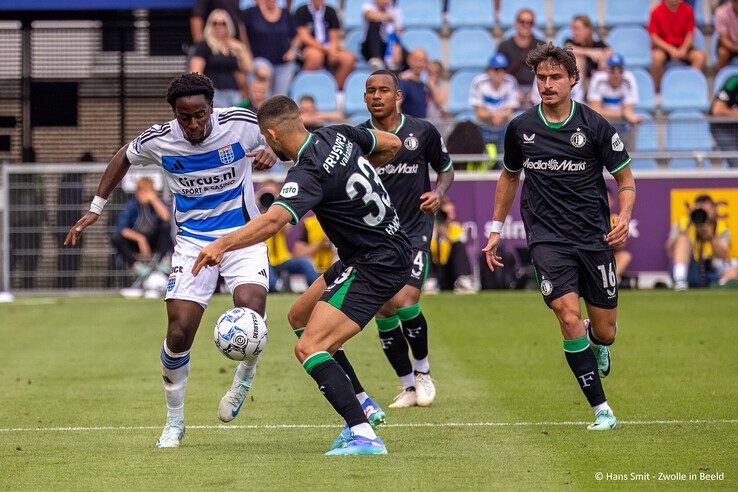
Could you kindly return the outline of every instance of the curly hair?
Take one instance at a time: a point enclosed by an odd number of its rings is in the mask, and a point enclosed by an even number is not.
[[[210,78],[204,75],[197,73],[185,73],[173,79],[168,88],[166,96],[166,99],[174,111],[177,99],[181,97],[187,97],[197,95],[203,95],[212,107],[214,94],[214,87]]]
[[[535,73],[540,63],[544,62],[553,67],[563,67],[569,76],[574,76],[575,80],[574,85],[580,81],[580,74],[576,62],[576,58],[571,50],[558,47],[549,42],[549,43],[541,45],[529,52],[525,63],[532,68]]]

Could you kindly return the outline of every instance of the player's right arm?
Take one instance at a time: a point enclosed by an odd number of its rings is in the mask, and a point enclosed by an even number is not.
[[[374,167],[380,167],[393,158],[401,146],[401,140],[395,135],[387,132],[358,127],[353,127],[349,125],[334,125],[330,127],[344,135],[350,140],[358,144],[362,152]]]
[[[131,164],[126,154],[128,147],[127,143],[113,156],[104,172],[97,189],[96,196],[106,200],[125,175],[130,167]],[[92,211],[88,210],[69,231],[63,244],[75,246],[83,231],[98,220],[99,214]]]

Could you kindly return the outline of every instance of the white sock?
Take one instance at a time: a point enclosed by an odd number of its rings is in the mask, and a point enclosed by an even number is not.
[[[369,398],[366,392],[362,392],[355,395],[359,403],[363,405],[365,401]]]
[[[254,357],[248,358],[239,363],[236,369],[235,378],[241,381],[249,381],[253,379],[255,375],[257,362],[258,362],[258,356]]]
[[[611,409],[607,402],[608,401],[606,401],[602,403],[593,407],[592,406],[595,416],[600,412],[600,411],[605,410],[611,411]]]
[[[403,389],[407,389],[415,386],[414,375],[415,374],[411,373],[410,374],[403,376],[400,377],[401,382]]]
[[[161,354],[163,384],[167,406],[167,418],[184,418],[184,399],[190,368],[190,350],[180,353],[175,353],[169,350],[165,340]]]
[[[350,428],[352,433],[355,435],[365,437],[369,439],[374,439],[377,437],[374,431],[369,423],[361,423]]]
[[[430,372],[429,361],[427,356],[420,360],[413,359],[412,364],[413,370],[419,372],[426,373]]]
[[[675,282],[686,282],[688,274],[688,265],[684,263],[675,263],[673,266],[673,276]]]

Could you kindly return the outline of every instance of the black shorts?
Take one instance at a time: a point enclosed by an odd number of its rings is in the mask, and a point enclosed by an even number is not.
[[[323,275],[325,281],[328,287],[320,299],[337,308],[358,325],[362,329],[372,320],[381,307],[407,284],[410,272],[408,268],[400,268],[396,270],[381,268],[365,264],[355,264],[345,265],[339,260],[326,270]]]
[[[536,244],[531,249],[531,257],[540,290],[546,303],[549,307],[552,301],[570,292],[575,292],[588,303],[596,307],[607,309],[617,308],[618,292],[617,281],[615,273],[615,262],[612,250],[600,251],[581,250],[571,246],[548,244]]]
[[[430,266],[430,255],[428,251],[424,249],[413,249],[412,254],[412,265],[410,269],[410,274],[406,285],[409,285],[422,291],[424,285],[427,278]]]

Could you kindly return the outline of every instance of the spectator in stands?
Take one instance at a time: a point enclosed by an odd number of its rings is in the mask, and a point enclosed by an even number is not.
[[[346,79],[354,69],[356,58],[354,54],[342,47],[341,36],[341,26],[336,11],[332,7],[325,5],[325,0],[310,0],[307,4],[299,7],[294,16],[297,29],[297,35],[301,44],[304,70],[318,70],[325,67],[333,72],[339,89],[342,90]]]
[[[247,78],[247,73],[251,71],[252,65],[251,55],[245,45],[235,38],[236,31],[231,19],[226,11],[221,9],[216,9],[211,12],[207,19],[203,33],[203,41],[194,46],[193,52],[189,64],[189,71],[205,74],[212,80],[215,90],[213,102],[213,107],[227,107],[236,106],[249,97]]]
[[[731,123],[723,122],[710,124],[712,134],[719,150],[738,152],[738,75],[733,75],[728,79],[715,97],[710,110],[711,115],[724,118],[729,117],[736,118],[736,123]],[[731,158],[726,160],[731,168],[738,168],[738,158]]]
[[[532,9],[526,7],[519,10],[516,15],[515,26],[515,34],[511,37],[505,40],[499,45],[498,52],[504,54],[507,58],[509,62],[507,72],[515,78],[521,91],[521,101],[527,100],[535,81],[534,80],[535,74],[526,63],[527,56],[531,50],[544,42],[534,37],[533,32],[533,28],[535,24],[535,14]]]
[[[144,176],[138,180],[135,196],[126,202],[123,210],[118,217],[115,233],[112,237],[112,243],[121,265],[126,268],[134,267],[135,273],[141,277],[147,277],[151,270],[150,266],[153,261],[163,265],[174,250],[174,244],[171,233],[170,218],[170,206],[159,197],[150,178]]]
[[[257,74],[252,79],[249,85],[249,98],[241,102],[240,106],[256,112],[261,105],[268,97],[271,83],[269,78],[261,75]]]
[[[660,84],[666,62],[670,60],[686,62],[696,69],[702,70],[705,62],[705,53],[693,46],[695,23],[693,8],[680,0],[664,0],[652,10],[648,26],[652,44],[651,50],[652,62],[652,74],[657,92],[660,91]]]
[[[707,287],[714,284],[723,284],[738,277],[738,268],[729,266],[729,252],[731,241],[731,234],[725,219],[719,216],[716,204],[708,194],[697,197],[691,210],[674,223],[666,247],[673,264],[673,277],[675,290],[686,290],[690,287]]]
[[[466,248],[466,234],[461,224],[456,221],[455,204],[449,199],[444,197],[440,210],[436,213],[434,232],[430,247],[434,273],[438,281],[438,285],[441,290],[449,290],[453,289],[455,293],[463,294],[477,292],[473,281],[472,272]]]
[[[190,25],[192,41],[196,44],[202,42],[205,22],[213,10],[220,9],[225,10],[231,20],[232,25],[236,27],[236,37],[243,42],[247,43],[246,31],[240,13],[239,0],[195,0],[190,19]]]
[[[593,109],[609,120],[616,120],[611,122],[623,140],[627,149],[634,149],[635,138],[637,133],[637,125],[643,122],[643,117],[634,112],[634,107],[638,102],[638,91],[637,82],[633,74],[624,68],[624,58],[619,53],[613,53],[607,60],[608,71],[596,71],[591,79],[587,95],[587,104]]]
[[[715,31],[713,35],[719,36],[717,52],[717,71],[730,64],[733,59],[738,56],[738,0],[729,0],[717,8],[714,13],[714,17]]]
[[[399,77],[399,88],[402,92],[401,108],[401,112],[410,116],[421,118],[427,118],[427,107],[432,98],[430,87],[422,80],[427,76],[428,60],[425,50],[421,48],[416,48],[409,53],[407,59],[409,69],[401,73]]]
[[[509,65],[507,57],[503,54],[497,53],[490,58],[486,72],[475,77],[472,81],[469,94],[469,105],[474,108],[477,119],[480,123],[480,129],[487,143],[493,143],[498,147],[502,146],[505,128],[512,115],[513,111],[520,106],[517,83],[514,77],[505,72]]]
[[[361,6],[365,25],[365,39],[361,47],[361,52],[373,70],[385,68],[392,70],[398,70],[402,67],[405,54],[400,41],[403,28],[401,9],[391,0],[368,0]]]
[[[315,100],[312,96],[304,95],[299,100],[299,106],[302,119],[305,126],[309,131],[313,131],[329,123],[334,123],[346,120],[344,115],[341,111],[326,112],[318,111]]]
[[[291,82],[297,69],[296,61],[298,40],[294,20],[288,10],[280,8],[278,0],[257,0],[257,5],[243,11],[243,17],[249,42],[254,58],[255,71],[263,67],[269,71],[271,83],[271,94],[288,94]]]
[[[592,74],[597,70],[606,68],[606,61],[611,53],[611,51],[607,44],[601,40],[594,38],[594,27],[589,17],[585,15],[578,15],[572,18],[571,27],[572,37],[565,40],[565,47],[572,49],[576,59],[581,78],[579,83],[586,89],[587,84]]]
[[[447,70],[440,61],[431,61],[428,67],[428,71],[427,84],[430,90],[431,98],[427,106],[427,111],[426,118],[434,121],[443,119],[448,117],[449,78]]]
[[[294,243],[293,252],[295,256],[304,257],[312,257],[313,263],[318,272],[323,272],[329,268],[334,262],[335,255],[333,246],[323,230],[315,215],[311,213],[311,215],[305,217],[303,221],[303,230],[299,237]]]

